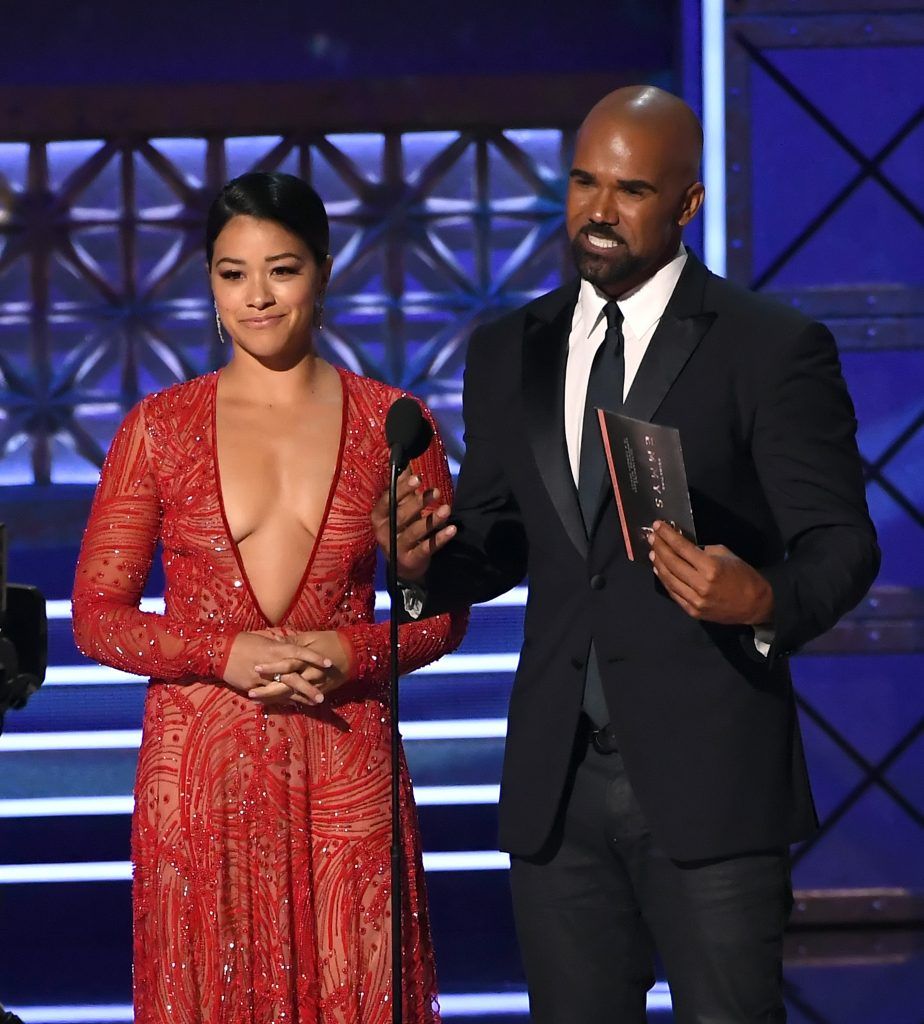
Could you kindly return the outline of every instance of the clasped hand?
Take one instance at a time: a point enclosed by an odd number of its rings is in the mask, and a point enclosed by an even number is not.
[[[772,622],[774,606],[772,589],[766,579],[755,569],[723,545],[708,545],[700,549],[665,522],[657,521],[648,539],[651,546],[649,556],[656,575],[674,601],[692,618],[727,625],[766,625]]]
[[[228,685],[255,701],[268,705],[292,703],[314,708],[324,701],[325,696],[346,682],[348,669],[348,655],[337,633],[333,630],[297,632],[279,627],[259,631],[240,633],[233,641],[223,679]]]
[[[420,478],[407,469],[399,477],[397,483],[397,550],[396,554],[397,574],[402,580],[417,581],[424,577],[434,553],[455,536],[457,528],[446,524],[450,514],[450,505],[438,504],[440,489],[424,487]],[[372,509],[371,518],[376,539],[386,558],[391,559],[389,528],[389,494],[387,490]]]

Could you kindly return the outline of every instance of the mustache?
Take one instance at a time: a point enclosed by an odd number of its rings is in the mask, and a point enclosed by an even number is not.
[[[599,237],[625,244],[625,239],[611,228],[606,225],[601,225],[589,223],[580,230],[580,234],[587,235],[595,235]]]

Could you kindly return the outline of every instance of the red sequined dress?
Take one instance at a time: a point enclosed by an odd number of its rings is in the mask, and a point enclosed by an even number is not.
[[[219,682],[234,635],[271,626],[254,596],[223,510],[215,441],[217,372],[147,397],[127,416],[108,453],[82,545],[73,598],[74,630],[80,650],[96,661],[151,678],[146,698],[132,827],[135,1021],[139,1024],[380,1024],[390,1021],[390,814],[387,624],[373,623],[375,546],[369,511],[388,483],[384,414],[399,391],[340,370],[344,402],[339,457],[321,527],[297,592],[280,624],[295,630],[338,630],[352,651],[352,679],[317,708],[266,709]],[[401,799],[404,861],[404,1021],[437,1022],[436,986],[416,813],[402,751]],[[436,659],[460,643],[466,616],[457,614],[400,626],[400,668],[405,673]],[[162,545],[166,582],[164,615],[140,612],[139,603],[157,543]],[[451,483],[438,438],[415,466],[424,480],[449,495]]]

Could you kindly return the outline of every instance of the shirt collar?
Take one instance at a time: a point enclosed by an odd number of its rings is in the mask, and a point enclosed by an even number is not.
[[[675,257],[652,276],[619,300],[617,304],[634,336],[641,339],[661,317],[673,292],[687,259],[686,251],[682,243]],[[604,306],[611,300],[587,281],[582,279],[578,298],[583,323],[587,326],[587,336],[595,329],[603,315]]]

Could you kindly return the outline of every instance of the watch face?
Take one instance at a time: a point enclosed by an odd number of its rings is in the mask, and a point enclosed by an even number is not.
[[[420,615],[422,611],[424,602],[423,598],[423,594],[419,588],[407,585],[399,582],[399,589],[401,592],[404,610],[410,619],[417,619]]]

